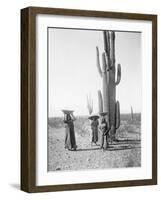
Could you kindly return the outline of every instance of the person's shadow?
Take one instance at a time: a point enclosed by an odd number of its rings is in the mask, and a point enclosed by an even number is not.
[[[101,149],[97,147],[95,148],[87,148],[85,149],[86,148],[79,149],[79,148],[75,151],[88,151],[95,150],[99,150]]]

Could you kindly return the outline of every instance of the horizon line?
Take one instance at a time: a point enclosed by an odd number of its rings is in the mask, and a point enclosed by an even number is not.
[[[63,117],[63,115],[59,115],[55,116],[48,116],[48,118],[61,117]],[[77,118],[77,116],[80,117],[91,116],[89,115],[75,115]],[[120,115],[124,115],[127,114],[131,115],[131,113],[120,113]],[[141,114],[141,112],[132,113],[135,115],[136,114]],[[97,114],[97,113],[96,112],[96,114]],[[99,115],[99,114],[98,113],[98,115]]]

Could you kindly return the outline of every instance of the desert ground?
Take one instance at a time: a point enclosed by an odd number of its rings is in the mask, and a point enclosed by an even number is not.
[[[76,170],[99,169],[114,168],[137,167],[141,167],[141,114],[134,114],[134,120],[132,121],[129,114],[125,114],[121,116],[121,124],[116,134],[117,141],[110,144],[108,150],[101,150],[99,144],[100,144],[101,136],[99,136],[98,146],[94,145],[91,145],[91,132],[90,123],[87,116],[82,117],[78,117],[74,124],[75,128],[76,142],[78,147],[76,151],[70,151],[64,148],[65,128],[64,130],[63,118],[59,117],[55,118],[50,118],[48,121],[48,171],[59,171]]]

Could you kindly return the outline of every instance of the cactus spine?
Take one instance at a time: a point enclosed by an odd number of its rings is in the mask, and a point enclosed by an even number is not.
[[[108,112],[109,120],[110,127],[112,127],[111,130],[112,137],[114,138],[116,131],[117,127],[118,129],[120,125],[120,106],[118,100],[116,103],[116,86],[120,83],[121,77],[121,66],[119,63],[117,66],[117,77],[115,81],[115,77],[116,75],[115,56],[115,32],[113,31],[103,31],[104,47],[104,51],[102,54],[102,68],[101,70],[99,56],[99,51],[98,47],[96,47],[96,51],[97,65],[98,71],[102,79],[102,83],[103,103],[103,112]],[[99,91],[99,99],[101,95],[101,91]],[[101,109],[98,111],[101,112]],[[101,108],[100,105],[99,108]]]

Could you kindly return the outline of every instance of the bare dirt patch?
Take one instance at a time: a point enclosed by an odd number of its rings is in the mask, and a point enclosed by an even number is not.
[[[121,126],[117,133],[117,141],[113,143],[109,146],[108,150],[104,150],[100,149],[100,146],[91,146],[91,140],[90,127],[89,122],[85,120],[86,124],[85,126],[83,122],[84,128],[82,125],[80,130],[77,122],[75,134],[76,134],[76,142],[78,147],[77,151],[70,151],[64,148],[64,143],[65,131],[61,123],[58,127],[50,125],[48,129],[48,171],[56,171],[77,170],[98,169],[113,168],[136,167],[141,167],[141,141],[140,126],[138,122],[129,125],[128,123],[123,121]],[[98,145],[100,142],[100,135],[99,137]]]

